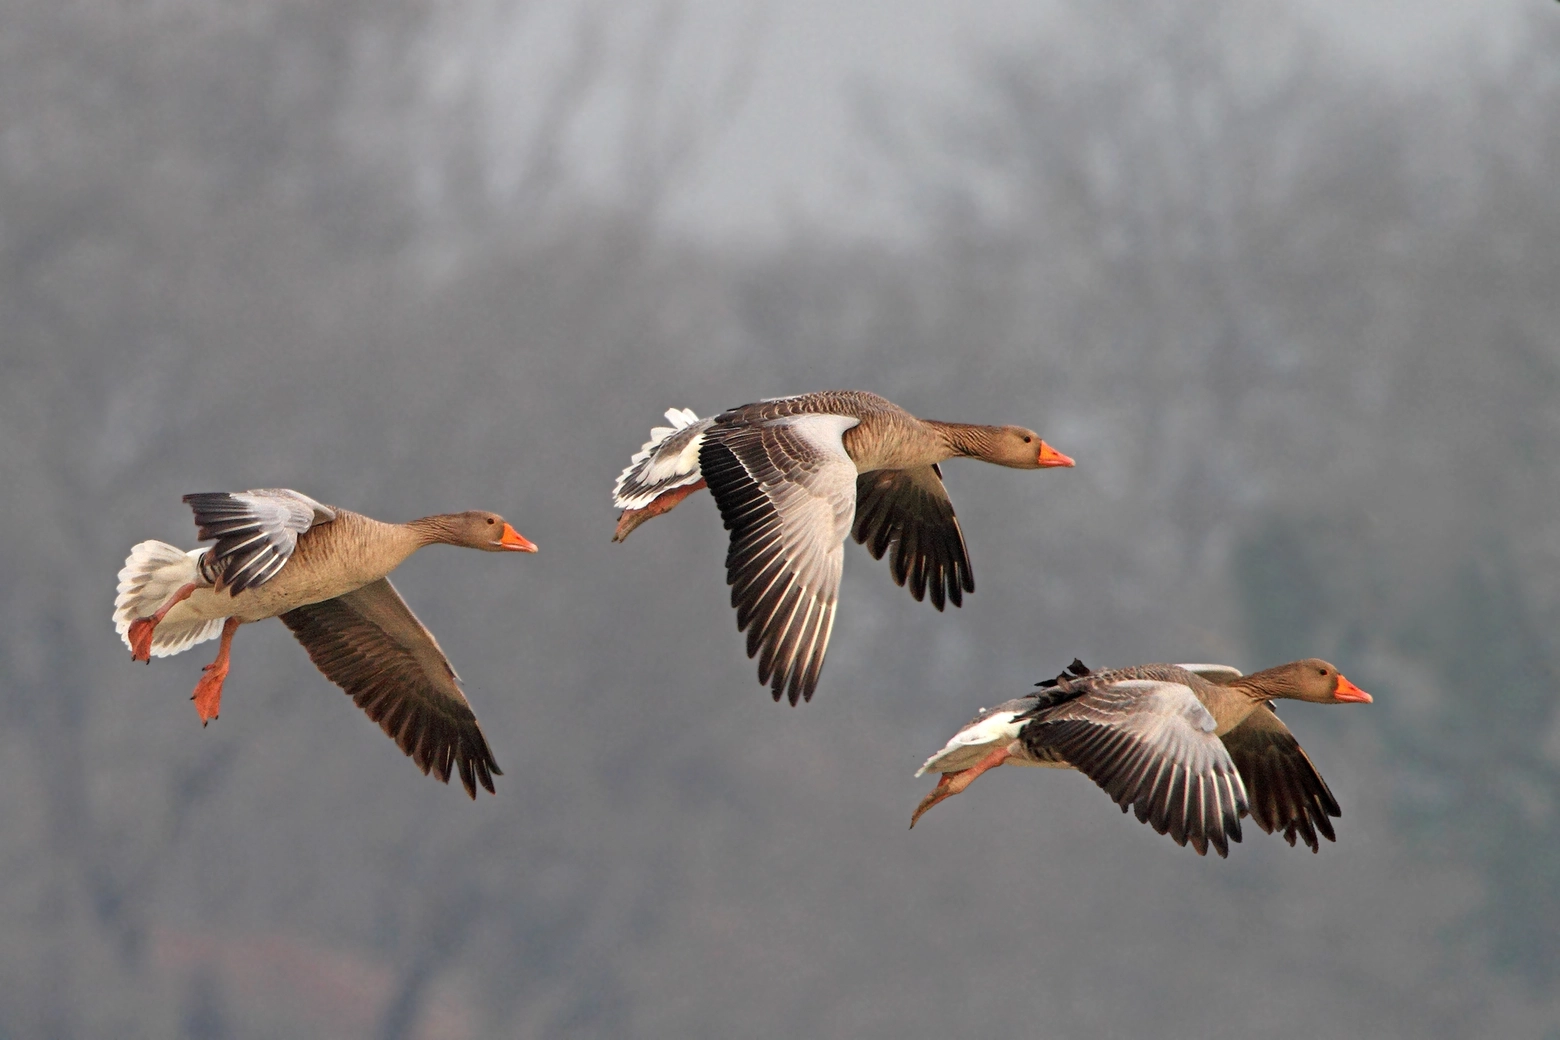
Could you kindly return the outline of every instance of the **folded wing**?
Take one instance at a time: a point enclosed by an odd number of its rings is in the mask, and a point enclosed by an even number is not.
[[[468,794],[474,797],[477,783],[493,793],[492,775],[502,775],[450,664],[431,633],[418,620],[387,579],[381,579],[345,595],[283,613],[281,617],[322,673],[344,690],[422,770],[447,783],[454,766]]]

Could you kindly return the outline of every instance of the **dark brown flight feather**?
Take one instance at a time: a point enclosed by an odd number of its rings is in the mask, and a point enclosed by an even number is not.
[[[421,769],[446,783],[456,769],[468,794],[474,798],[477,784],[494,793],[492,777],[502,773],[448,662],[431,633],[418,620],[386,578],[344,595],[279,615],[306,650],[315,666],[348,694]]]

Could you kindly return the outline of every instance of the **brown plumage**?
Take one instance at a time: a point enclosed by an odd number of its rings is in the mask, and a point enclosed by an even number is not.
[[[1299,837],[1314,852],[1319,850],[1318,835],[1337,840],[1330,819],[1342,814],[1337,802],[1312,762],[1273,710],[1272,700],[1286,698],[1322,703],[1369,703],[1371,698],[1329,664],[1313,657],[1245,676],[1225,666],[1156,664],[1092,673],[1078,662],[1032,697],[1011,701],[972,720],[921,768],[944,774],[916,811],[911,824],[935,804],[963,790],[985,770],[1004,764],[1075,768],[1089,776],[1123,808],[1174,840],[1204,855],[1210,844],[1224,857],[1230,841],[1240,841],[1239,817],[1249,814],[1266,833],[1281,832],[1292,847]]]
[[[404,524],[384,523],[280,488],[189,495],[201,539],[216,539],[210,549],[185,552],[161,542],[143,542],[134,548],[121,573],[114,619],[135,660],[174,653],[221,633],[220,651],[197,686],[194,699],[203,724],[217,717],[233,635],[239,624],[280,616],[324,675],[342,687],[424,772],[446,782],[455,770],[472,797],[478,784],[493,792],[492,776],[501,773],[453,670],[431,633],[420,623],[385,576],[419,548],[433,543],[494,551],[535,551],[536,547],[496,514],[477,511],[430,516]]]
[[[938,611],[975,589],[967,547],[937,464],[953,457],[968,457],[1025,470],[1074,464],[1030,430],[1013,426],[981,426],[924,420],[877,395],[860,391],[829,391],[751,403],[702,420],[686,409],[667,412],[671,427],[659,427],[618,479],[613,499],[622,510],[614,540],[622,540],[641,523],[674,507],[686,496],[707,484],[731,536],[726,568],[739,629],[748,633],[747,654],[758,659],[759,682],[769,684],[776,699],[809,700],[816,688],[835,614],[845,538],[852,535],[878,559],[889,554],[893,579],[920,601],[928,594]]]
[[[492,775],[501,773],[473,712],[458,685],[458,678],[432,635],[412,613],[386,577],[335,598],[296,608],[279,616],[305,648],[312,662],[328,679],[340,686],[425,774],[431,772],[447,783],[454,764],[467,791],[474,795],[476,782],[492,793]]]

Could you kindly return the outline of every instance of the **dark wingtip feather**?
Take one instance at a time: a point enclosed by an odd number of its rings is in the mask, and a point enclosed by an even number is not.
[[[466,792],[471,799],[475,800],[475,780],[472,760],[467,755],[460,755],[457,761],[461,782]]]
[[[955,580],[951,580],[948,584],[946,591],[948,599],[954,607],[962,607],[962,602],[963,590],[960,584]]]
[[[907,588],[917,601],[924,601],[929,589],[933,606],[943,612],[949,600],[962,607],[962,593],[975,591],[966,545],[951,505],[943,494],[929,494],[925,488],[917,486],[909,471],[879,470],[857,476],[857,511],[851,534],[878,559],[889,553],[890,574],[896,584]]]

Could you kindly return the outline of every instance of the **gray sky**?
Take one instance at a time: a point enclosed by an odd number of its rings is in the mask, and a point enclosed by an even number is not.
[[[894,193],[881,191],[884,171],[860,138],[860,99],[869,94],[886,99],[894,111],[958,112],[980,93],[969,77],[982,55],[1045,34],[1057,10],[1052,0],[857,0],[844,4],[818,0],[695,0],[663,5],[566,0],[537,5],[476,4],[453,7],[426,53],[423,74],[433,122],[465,118],[462,97],[480,97],[490,147],[488,176],[500,195],[521,179],[539,110],[565,76],[582,24],[601,29],[600,70],[565,141],[565,164],[577,181],[598,183],[601,197],[611,199],[624,187],[613,180],[614,157],[635,142],[654,148],[677,139],[676,129],[698,127],[697,161],[681,171],[661,210],[669,230],[710,238],[775,240],[800,228],[845,236],[901,234],[908,222]],[[1339,44],[1338,54],[1385,72],[1409,89],[1455,89],[1467,55],[1502,48],[1511,38],[1514,13],[1534,0],[1452,0],[1432,5],[1405,0],[1307,0],[1295,5]]]
[[[6,884],[0,887],[0,1037],[352,1038],[1033,1035],[1251,1038],[1549,1036],[1560,1014],[1560,480],[1559,167],[1560,5],[1548,0],[1417,3],[1065,0],[1066,25],[1028,4],[558,0],[110,5],[0,1],[0,693]],[[871,388],[923,416],[1032,425],[1079,466],[1041,475],[954,460],[945,475],[970,546],[980,592],[941,615],[894,586],[885,564],[847,546],[840,612],[818,698],[797,710],[772,704],[738,633],[722,566],[729,539],[707,493],[614,547],[612,481],[669,405],[709,412],[760,397],[834,386]],[[202,728],[187,698],[215,647],[135,666],[107,622],[117,568],[140,538],[195,543],[184,492],[283,485],[386,520],[472,507],[498,509],[543,550],[523,560],[433,548],[396,571],[395,584],[451,657],[505,772],[495,798],[427,780],[312,664],[281,622],[243,626],[218,723]],[[1078,655],[1093,666],[1200,659],[1256,668],[1315,653],[1378,697],[1369,708],[1282,712],[1345,809],[1336,840],[1314,856],[1253,829],[1227,859],[1199,858],[1122,813],[1083,775],[1004,768],[908,832],[909,812],[934,782],[913,770],[980,706],[1005,700]],[[874,87],[891,115],[944,114],[975,132],[887,163],[853,148],[851,99]],[[752,88],[666,206],[654,174],[740,66]],[[847,236],[894,230],[893,185],[948,185],[900,248],[861,248]],[[1293,11],[1308,12],[1345,46],[1291,53]],[[963,89],[983,50],[1011,45],[1005,81]],[[1345,51],[1393,76],[1356,76]]]
[[[840,230],[874,233],[895,229],[898,215],[874,197],[852,148],[854,90],[867,86],[882,87],[889,96],[953,99],[961,92],[972,55],[1042,32],[1054,9],[1049,0],[785,0],[749,0],[741,17],[726,0],[689,0],[685,22],[702,61],[719,62],[740,44],[747,18],[757,19],[756,68],[749,98],[669,214],[680,227],[716,235],[781,234],[790,216],[809,216]],[[1501,27],[1526,0],[1369,0],[1306,0],[1302,5],[1358,59],[1399,73],[1407,84],[1441,78],[1470,40],[1498,41]]]

